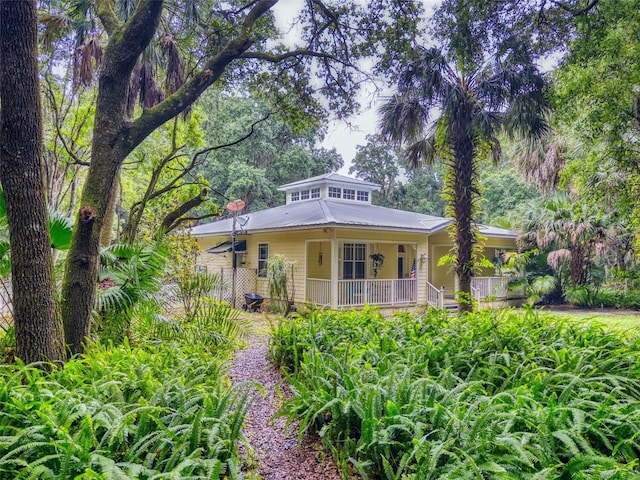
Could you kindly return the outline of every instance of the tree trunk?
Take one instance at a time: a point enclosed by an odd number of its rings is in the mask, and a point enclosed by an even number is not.
[[[451,203],[454,215],[456,263],[455,261],[455,271],[459,283],[458,312],[472,311],[473,307],[471,293],[471,279],[473,275],[473,258],[475,238],[473,223],[473,214],[475,198],[475,173],[473,140],[471,130],[471,115],[469,106],[464,105],[459,107],[459,111],[456,117],[454,129],[456,135],[454,139],[453,180],[453,187]]]
[[[127,24],[127,28],[111,39],[105,51],[98,87],[92,145],[91,162],[81,197],[76,226],[73,233],[67,261],[62,289],[62,313],[64,324],[65,339],[72,353],[84,352],[85,343],[90,333],[92,313],[98,277],[100,242],[110,203],[116,194],[117,176],[123,161],[133,147],[126,142],[130,125],[126,118],[126,100],[130,76],[139,55],[150,40],[157,27],[163,6],[161,1],[138,2],[136,12]]]
[[[41,156],[42,128],[38,80],[36,4],[35,0],[1,0],[0,5],[0,103],[0,175],[6,201],[12,259],[11,263],[17,356],[27,363],[42,361],[60,362],[65,360],[62,326],[56,313],[54,290],[54,279]]]
[[[106,210],[104,224],[102,230],[101,239],[100,243],[101,247],[106,247],[110,245],[113,237],[113,227],[116,216],[116,208],[119,195],[120,185],[120,169],[114,180],[111,197]]]
[[[62,289],[62,311],[66,340],[73,353],[82,352],[90,330],[92,309],[97,285],[100,240],[109,202],[114,194],[116,176],[127,155],[158,127],[184,111],[210,86],[218,80],[231,62],[241,56],[255,42],[251,37],[255,23],[273,7],[277,0],[261,0],[254,2],[245,16],[242,28],[237,38],[229,40],[220,51],[207,61],[205,66],[175,93],[154,107],[147,109],[134,122],[128,119],[126,113],[126,101],[131,74],[139,57],[150,42],[158,27],[164,5],[160,0],[138,0],[134,11],[125,24],[121,24],[112,7],[112,2],[96,0],[98,14],[110,37],[104,52],[97,93],[91,160],[81,199],[77,222],[71,241]]]

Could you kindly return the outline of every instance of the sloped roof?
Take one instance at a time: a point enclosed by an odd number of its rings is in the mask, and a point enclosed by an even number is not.
[[[247,220],[241,229],[239,221],[236,225],[236,230],[251,233],[291,229],[303,229],[315,227],[328,226],[360,227],[381,230],[433,233],[445,227],[451,223],[450,219],[372,205],[319,199],[312,201],[295,203],[255,212],[240,215],[242,221]],[[229,235],[232,230],[232,218],[220,220],[191,228],[191,234],[198,236],[210,236]]]
[[[374,183],[334,173],[328,173],[309,178],[279,186],[277,190],[285,191],[313,184],[330,183],[334,182],[344,184],[349,184],[355,186],[365,187],[369,190],[379,190],[381,185]]]

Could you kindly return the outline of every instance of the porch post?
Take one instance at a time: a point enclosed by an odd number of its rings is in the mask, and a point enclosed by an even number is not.
[[[339,255],[339,247],[338,242],[334,237],[331,241],[331,277],[330,292],[331,290],[330,302],[331,308],[335,310],[338,308],[338,294],[339,290],[338,286],[339,272],[339,263],[338,259]]]

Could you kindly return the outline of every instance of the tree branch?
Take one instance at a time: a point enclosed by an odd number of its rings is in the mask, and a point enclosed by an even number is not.
[[[297,49],[299,50],[294,50],[278,55],[276,55],[264,52],[246,52],[241,55],[241,58],[250,59],[255,59],[267,61],[274,63],[278,63],[282,61],[290,58],[302,56],[322,58],[337,61],[344,64],[345,62],[332,55],[326,53],[314,51],[306,49]]]
[[[115,12],[115,6],[113,0],[96,0],[96,6],[97,14],[106,31],[108,36],[112,35],[114,31],[120,27],[121,23],[117,16]]]
[[[575,16],[583,15],[587,13],[593,9],[598,4],[599,0],[591,0],[585,7],[577,9],[567,3],[563,1],[557,0],[552,0],[552,3],[559,7],[561,9]]]
[[[173,94],[154,107],[145,111],[135,120],[131,124],[125,142],[125,146],[127,153],[137,146],[151,132],[164,123],[182,112],[196,100],[211,85],[218,80],[232,61],[242,57],[243,53],[253,45],[253,41],[250,36],[256,21],[278,2],[276,0],[258,0],[247,16],[244,21],[240,35],[236,38],[229,41],[218,54],[211,58],[200,72]],[[153,3],[152,0],[145,1]]]
[[[174,210],[168,213],[163,220],[155,235],[156,238],[159,238],[177,227],[181,223],[180,219],[192,209],[200,205],[208,199],[208,193],[207,189],[202,189],[200,193],[195,197],[192,198],[185,202]]]

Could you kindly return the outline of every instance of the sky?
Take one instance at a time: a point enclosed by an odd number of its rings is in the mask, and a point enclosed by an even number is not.
[[[348,171],[355,156],[357,145],[366,145],[366,135],[377,133],[378,123],[378,116],[377,111],[382,102],[374,96],[374,90],[371,86],[369,89],[364,88],[358,93],[358,98],[361,108],[360,112],[343,120],[336,120],[329,123],[326,136],[320,146],[327,148],[335,148],[344,160],[344,167],[337,172],[348,176]],[[273,8],[277,23],[283,32],[287,32],[285,39],[289,36],[292,42],[295,41],[295,28],[291,29],[289,27],[292,21],[300,10],[303,0],[280,0]],[[423,0],[427,12],[442,1],[441,0]]]

